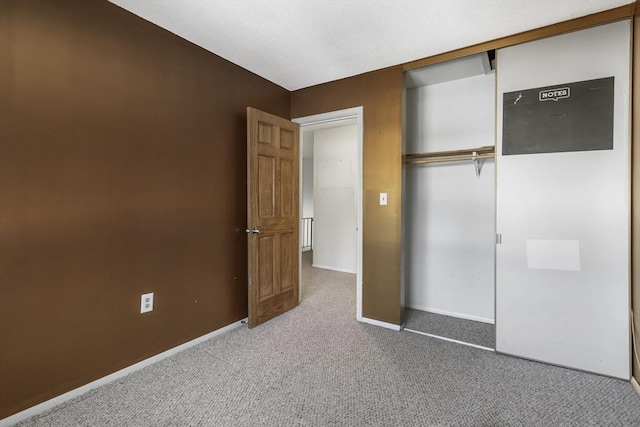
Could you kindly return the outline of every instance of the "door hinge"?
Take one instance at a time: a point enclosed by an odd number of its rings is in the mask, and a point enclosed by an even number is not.
[[[496,236],[496,244],[502,244],[502,235],[501,233],[497,233]]]

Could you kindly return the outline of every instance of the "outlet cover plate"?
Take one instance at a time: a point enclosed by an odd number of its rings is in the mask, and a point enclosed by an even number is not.
[[[141,297],[141,313],[145,313],[153,311],[154,294],[152,293],[146,293],[148,294],[143,294]]]

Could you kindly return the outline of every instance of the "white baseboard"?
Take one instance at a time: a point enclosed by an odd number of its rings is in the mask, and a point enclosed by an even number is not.
[[[631,377],[630,381],[634,389],[639,396],[640,396],[640,385],[635,378],[636,377]]]
[[[330,270],[334,271],[347,273],[356,274],[356,272],[351,270],[346,269],[342,269],[329,266],[320,265],[316,264],[312,264],[312,267],[321,269]]]
[[[397,331],[401,331],[401,326],[368,318],[364,317],[360,318],[362,319],[358,319],[360,322],[389,329]]]
[[[0,427],[8,427],[26,419],[44,412],[54,407],[96,388],[114,381],[136,371],[153,364],[159,361],[212,338],[230,331],[242,325],[246,318],[236,322],[180,345],[134,364],[80,387],[70,391],[20,412],[0,420]]]
[[[495,324],[495,320],[490,318],[486,318],[467,314],[454,312],[438,309],[431,308],[424,306],[410,304],[406,304],[406,308],[414,309],[428,312],[432,313],[445,315],[458,318],[486,323],[491,324]]]

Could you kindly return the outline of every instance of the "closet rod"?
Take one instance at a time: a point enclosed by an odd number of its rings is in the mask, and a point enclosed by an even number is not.
[[[414,160],[433,158],[456,157],[465,156],[473,156],[475,152],[478,158],[483,155],[495,154],[495,146],[485,146],[481,147],[469,149],[443,151],[437,152],[408,154],[404,156],[405,163],[414,162]],[[484,158],[492,158],[492,156]]]
[[[481,154],[483,155],[472,156],[474,155],[458,156],[443,157],[433,158],[423,158],[409,159],[405,159],[405,163],[417,164],[436,163],[440,163],[461,161],[492,159],[496,158],[494,154]]]

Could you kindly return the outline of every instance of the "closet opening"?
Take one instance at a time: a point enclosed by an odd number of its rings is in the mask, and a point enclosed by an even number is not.
[[[495,50],[408,71],[405,76],[405,120],[403,204],[404,330],[490,350],[495,350],[495,145],[496,101]]]

